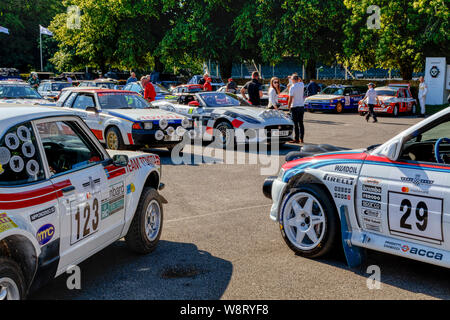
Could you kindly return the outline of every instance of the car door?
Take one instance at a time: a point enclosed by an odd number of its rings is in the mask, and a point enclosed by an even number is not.
[[[61,232],[59,270],[64,270],[68,265],[78,263],[109,241],[114,240],[119,236],[123,226],[125,202],[123,180],[117,179],[111,185],[105,167],[110,159],[98,143],[92,140],[93,136],[88,134],[82,122],[71,117],[36,121],[35,123],[44,152],[44,157],[50,176],[50,180],[55,187],[62,189],[58,195],[58,201],[61,212],[60,228]],[[109,209],[112,202],[113,210]]]
[[[7,227],[18,226],[30,233],[35,237],[40,246],[45,248],[45,258],[52,258],[58,255],[60,229],[58,224],[60,215],[57,195],[58,191],[47,178],[34,128],[30,122],[24,122],[10,127],[0,139],[0,216],[13,220]],[[4,226],[0,226],[0,233],[7,230]]]
[[[442,122],[439,121],[416,131],[411,137],[405,138],[398,161],[392,161],[383,156],[369,155],[362,166],[357,188],[357,214],[361,226],[364,230],[384,234],[385,236],[425,243],[438,249],[450,249],[447,240],[450,235],[448,225],[450,218],[450,142],[441,143],[440,150],[445,159],[443,163],[438,163],[434,157],[434,146],[438,138],[450,137],[450,116]]]
[[[98,140],[102,142],[104,141],[103,130],[103,124],[101,112],[100,108],[98,106],[97,99],[93,93],[88,93],[80,92],[75,98],[71,107],[77,111],[77,115],[79,115],[85,122],[97,138]]]

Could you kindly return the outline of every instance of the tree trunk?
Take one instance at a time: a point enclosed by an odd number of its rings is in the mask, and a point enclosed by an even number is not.
[[[309,81],[311,79],[315,79],[316,77],[316,61],[311,59],[307,61],[305,67],[305,80]]]
[[[158,56],[155,56],[154,58],[155,64],[154,69],[156,72],[163,73],[165,68],[164,64],[163,64]]]
[[[400,72],[403,80],[411,80],[412,78],[413,68],[412,64],[408,63],[407,63],[400,65]]]
[[[232,73],[232,63],[233,63],[231,59],[229,60],[227,59],[219,62],[220,70],[221,77],[224,79],[227,79],[231,77]]]

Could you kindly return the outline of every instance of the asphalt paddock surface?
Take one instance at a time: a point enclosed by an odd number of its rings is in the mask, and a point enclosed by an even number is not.
[[[262,195],[262,184],[266,176],[261,174],[262,165],[249,162],[250,151],[242,151],[247,160],[247,164],[197,163],[174,165],[168,151],[154,149],[163,158],[163,181],[167,186],[161,193],[170,202],[164,206],[164,221],[162,237],[158,247],[153,253],[145,256],[136,255],[128,251],[123,238],[81,264],[81,290],[67,290],[66,284],[67,275],[62,275],[37,292],[31,295],[30,299],[417,299],[450,299],[450,270],[390,255],[369,251],[366,265],[354,270],[347,267],[343,255],[338,251],[329,257],[317,260],[306,259],[295,255],[282,240],[277,224],[269,219],[270,200]],[[383,142],[420,120],[414,117],[380,117],[378,123],[368,123],[357,114],[336,114],[306,113],[305,118],[306,133],[305,142],[314,144],[325,143],[343,147],[359,148]],[[368,290],[366,267],[374,264],[379,266],[381,271],[381,289]],[[278,162],[277,169],[284,161],[284,155],[290,151],[297,150],[298,146],[286,145],[278,155],[272,154],[271,159]]]

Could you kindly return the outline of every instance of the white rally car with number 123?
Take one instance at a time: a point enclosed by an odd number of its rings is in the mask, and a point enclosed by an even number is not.
[[[129,152],[111,157],[105,150],[83,121],[72,113],[59,108],[29,107],[17,105],[13,107],[2,105],[0,109],[0,281],[0,299],[22,299],[31,291],[37,289],[49,280],[67,271],[70,266],[76,265],[120,238],[124,237],[130,249],[139,253],[148,253],[154,250],[160,238],[163,220],[163,210],[162,203],[166,202],[158,192],[164,185],[160,183],[161,169],[159,156],[153,154]]]

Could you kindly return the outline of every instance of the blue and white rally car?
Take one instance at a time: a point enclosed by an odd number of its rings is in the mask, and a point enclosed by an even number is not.
[[[18,105],[14,108],[0,104],[0,299],[23,299],[30,290],[35,290],[49,280],[67,271],[70,267],[78,264],[123,236],[131,250],[140,253],[148,253],[154,250],[160,238],[163,221],[163,209],[162,204],[166,202],[158,192],[162,187],[160,158],[155,154],[130,152],[111,156],[102,146],[83,121],[72,113],[59,108],[35,107]]]
[[[305,108],[309,111],[333,111],[337,113],[341,113],[345,111],[357,111],[358,107],[358,103],[364,96],[367,90],[365,87],[345,85],[334,85],[326,87],[321,93],[310,96],[305,99]]]
[[[367,248],[450,268],[450,107],[413,126],[381,145],[364,150],[357,150],[320,154],[287,162],[282,167],[278,176],[266,179],[263,189],[265,195],[273,200],[270,216],[272,220],[277,221],[283,238],[291,249],[302,256],[314,258],[324,255],[340,242],[340,234],[349,265],[355,266],[361,263],[363,255],[361,248]]]
[[[164,147],[171,149],[182,140],[184,133],[192,127],[192,123],[185,116],[151,107],[151,105],[136,93],[122,90],[94,88],[77,88],[64,89],[56,105],[69,109],[83,119],[101,143],[105,144],[108,149],[117,150],[128,148],[153,147]]]

